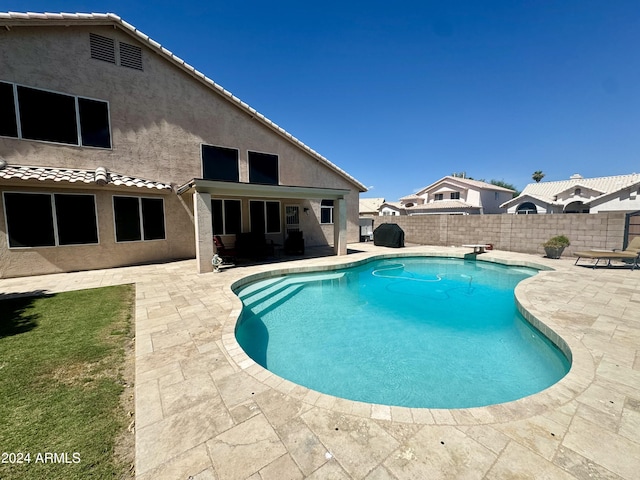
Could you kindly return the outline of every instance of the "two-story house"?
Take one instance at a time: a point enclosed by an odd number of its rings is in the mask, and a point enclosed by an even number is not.
[[[241,232],[256,232],[281,245],[288,230],[302,230],[307,246],[332,245],[337,254],[346,254],[346,242],[359,240],[358,197],[366,188],[354,178],[136,28],[112,14],[66,14],[0,13],[0,272],[0,277],[8,277],[101,268],[181,258],[196,258],[199,272],[211,271],[214,234],[222,236],[229,246]]]
[[[496,214],[506,212],[500,205],[512,198],[515,191],[485,182],[450,176],[446,176],[413,194],[400,198],[401,205],[406,215],[445,214],[453,215],[484,214]]]

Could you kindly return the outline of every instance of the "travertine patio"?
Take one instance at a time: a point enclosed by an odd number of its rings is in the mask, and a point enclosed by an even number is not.
[[[577,478],[636,479],[640,470],[640,270],[576,267],[571,259],[550,260],[537,256],[495,251],[484,254],[483,258],[554,267],[519,284],[515,295],[532,320],[538,319],[564,339],[574,359],[571,371],[562,381],[545,391],[519,401],[483,408],[451,410],[412,409],[365,404],[323,395],[274,376],[252,362],[237,345],[232,331],[241,306],[229,286],[245,276],[283,269],[290,271],[359,261],[376,254],[423,253],[462,257],[469,249],[442,247],[411,247],[399,250],[381,248],[368,244],[353,244],[351,255],[228,269],[219,274],[195,274],[195,261],[0,280],[0,293],[55,292],[125,283],[136,284],[136,471],[138,479],[324,479]]]

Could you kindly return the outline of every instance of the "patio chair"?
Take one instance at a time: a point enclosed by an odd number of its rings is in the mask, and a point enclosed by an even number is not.
[[[237,258],[237,254],[235,249],[230,249],[226,248],[220,236],[218,235],[214,235],[214,244],[216,248],[216,253],[222,258],[223,262],[228,263],[234,263]]]
[[[284,254],[294,254],[304,255],[305,251],[305,244],[302,231],[290,231],[284,243]]]
[[[640,253],[640,236],[637,236],[632,239],[624,250],[619,250],[615,249],[612,251],[618,251],[631,252]]]
[[[640,267],[639,263],[640,257],[640,236],[636,236],[632,240],[624,250],[616,249],[610,251],[602,250],[593,250],[574,252],[574,256],[578,257],[575,263],[576,266],[581,258],[586,258],[595,259],[596,261],[593,265],[594,270],[600,260],[607,260],[607,266],[611,266],[611,260],[617,260],[632,264],[630,269],[634,270],[636,267]]]

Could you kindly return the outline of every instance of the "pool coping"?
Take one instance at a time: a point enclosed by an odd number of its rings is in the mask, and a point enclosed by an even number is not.
[[[418,251],[386,253],[373,253],[355,260],[336,258],[336,263],[321,265],[306,265],[279,268],[248,274],[226,286],[233,305],[222,330],[222,343],[229,357],[237,367],[265,385],[285,395],[290,395],[295,389],[295,396],[304,403],[317,407],[332,408],[338,403],[345,413],[374,420],[385,420],[424,425],[442,424],[451,425],[450,412],[455,411],[458,425],[479,425],[523,419],[560,407],[576,398],[590,385],[595,375],[593,359],[587,348],[575,337],[558,325],[551,325],[552,320],[540,318],[532,313],[527,301],[522,293],[528,282],[535,281],[537,276],[555,272],[554,268],[543,263],[528,260],[503,258],[487,252],[480,257],[471,255],[477,261],[537,269],[539,274],[519,282],[514,291],[516,306],[525,319],[563,352],[571,364],[569,372],[556,383],[545,389],[517,400],[480,407],[456,408],[421,408],[394,406],[350,400],[316,391],[283,378],[261,366],[248,356],[236,340],[235,331],[243,306],[234,290],[255,281],[295,273],[323,272],[358,266],[375,260],[405,257],[425,257],[470,259],[470,254],[443,248],[443,251],[422,252]]]

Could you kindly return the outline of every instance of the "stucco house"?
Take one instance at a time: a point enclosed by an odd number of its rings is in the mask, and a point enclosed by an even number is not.
[[[407,215],[444,214],[452,215],[457,214],[496,214],[505,212],[501,204],[512,198],[515,191],[485,182],[452,176],[446,176],[413,194],[400,198],[401,205]]]
[[[400,202],[385,202],[380,206],[378,216],[398,216],[407,214],[405,209]]]
[[[510,214],[578,213],[619,212],[631,212],[640,210],[640,174],[635,174],[590,178],[584,178],[579,174],[574,174],[568,180],[534,183],[528,184],[519,196],[508,201],[501,205]]]
[[[307,246],[333,245],[336,254],[346,254],[346,242],[359,240],[358,197],[366,188],[354,178],[118,16],[111,14],[66,14],[0,13],[0,277],[7,277],[102,268],[182,258],[196,258],[199,272],[212,271],[213,235],[218,233],[231,247],[240,232],[255,232],[282,245],[288,230],[302,230]]]

